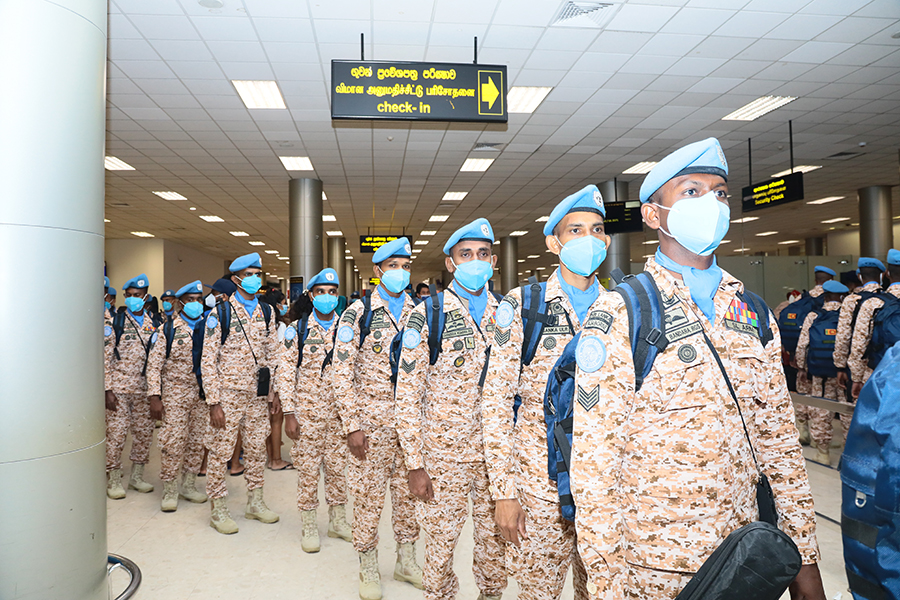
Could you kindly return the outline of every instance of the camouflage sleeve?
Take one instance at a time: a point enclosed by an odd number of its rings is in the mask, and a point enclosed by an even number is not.
[[[164,333],[162,324],[156,330],[157,340],[152,346],[148,357],[146,374],[147,384],[147,395],[161,395],[161,373],[165,360],[166,339]]]
[[[115,337],[111,320],[106,319],[104,322],[104,382],[105,390],[108,391],[112,389],[112,362],[114,358],[113,352],[115,345]]]
[[[425,303],[420,303],[413,311],[408,320],[403,336],[395,399],[396,430],[405,455],[406,466],[410,470],[425,468],[423,448],[424,412],[426,385],[429,368],[428,328],[425,322]]]
[[[521,301],[521,289],[514,289],[501,302],[495,313],[494,338],[482,398],[482,423],[485,455],[491,486],[491,493],[494,500],[517,498],[517,483],[515,477],[515,460],[513,412],[514,398],[518,390],[523,332],[523,326],[520,309]]]
[[[772,320],[774,339],[766,346],[760,390],[762,405],[757,411],[757,453],[761,469],[768,477],[772,487],[780,520],[779,527],[792,538],[799,550],[804,564],[816,563],[819,559],[819,555],[815,529],[816,517],[804,459],[798,439],[792,402],[781,363],[781,339],[776,323]]]
[[[806,370],[806,363],[810,338],[810,329],[817,316],[816,312],[811,312],[806,316],[802,326],[795,353],[795,358],[797,365],[800,370]],[[778,321],[771,321],[774,323]]]
[[[345,434],[349,434],[361,429],[361,424],[359,398],[355,381],[355,373],[360,334],[358,320],[363,310],[363,300],[357,300],[342,313],[338,326],[333,363],[331,370],[332,384],[336,402]]]
[[[218,368],[218,356],[221,346],[221,329],[222,325],[218,320],[215,311],[208,316],[204,325],[205,329],[203,336],[203,346],[201,358],[201,375],[207,404],[211,406],[220,403],[220,378]]]
[[[878,298],[872,298],[862,305],[858,315],[856,325],[852,333],[849,356],[847,362],[851,375],[851,379],[855,382],[864,382],[869,363],[863,358],[872,337],[875,312],[884,305],[884,301]]]
[[[572,492],[576,506],[576,528],[579,552],[587,571],[589,588],[596,586],[598,598],[621,598],[627,579],[627,570],[622,546],[623,530],[623,508],[620,470],[627,441],[627,425],[636,401],[634,367],[631,353],[626,309],[618,294],[601,294],[601,300],[593,305],[611,313],[612,321],[608,334],[597,328],[586,328],[582,331],[576,354],[576,384],[574,405],[573,443],[570,469]]]
[[[296,364],[297,356],[297,345],[300,339],[296,334],[297,321],[289,325],[285,332],[284,340],[276,345],[274,365],[276,365],[274,378],[275,386],[282,404],[282,408],[285,413],[296,411],[296,380],[297,368]]]
[[[851,337],[851,324],[852,316],[856,303],[845,299],[841,306],[835,341],[835,348],[833,354],[833,359],[835,364],[838,369],[843,369],[847,367],[847,361],[849,353]]]

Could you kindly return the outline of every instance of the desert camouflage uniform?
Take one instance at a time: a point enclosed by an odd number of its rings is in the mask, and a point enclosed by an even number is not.
[[[848,365],[847,363],[850,351],[853,332],[851,329],[851,323],[857,304],[860,299],[860,295],[856,292],[877,292],[881,290],[881,285],[877,282],[869,282],[853,293],[848,294],[842,302],[835,343],[834,358],[835,365],[839,369],[845,369]]]
[[[214,309],[207,318],[201,364],[203,386],[208,406],[220,404],[225,414],[226,425],[224,429],[211,428],[207,474],[207,494],[213,499],[228,496],[225,480],[226,463],[232,456],[239,431],[242,437],[247,491],[263,487],[266,456],[265,442],[271,430],[266,397],[257,397],[258,368],[274,367],[275,347],[275,322],[266,325],[260,300],[250,317],[241,302],[228,299],[231,306],[231,329],[224,345],[221,344],[221,324]]]
[[[798,375],[796,381],[796,389],[798,394],[809,395],[812,389],[810,379],[802,377]],[[796,418],[800,421],[805,422],[810,419],[810,407],[805,404],[795,405]],[[820,296],[824,293],[824,289],[821,285],[817,285],[808,293],[811,297],[816,298]],[[775,313],[776,319],[779,317],[779,313]],[[796,359],[796,354],[792,358]]]
[[[860,309],[852,336],[850,353],[847,363],[851,373],[851,380],[865,384],[873,371],[868,365],[868,359],[865,354],[872,339],[875,315],[884,305],[884,301],[880,298],[871,298],[864,302]],[[894,284],[887,288],[886,292],[900,299],[900,285]]]
[[[468,309],[468,302],[457,295],[457,284],[454,280],[443,294],[443,310],[446,319],[442,337],[442,350],[433,366],[429,364],[428,338],[430,323],[426,323],[426,303],[420,303],[413,311],[407,324],[398,374],[396,401],[396,426],[405,455],[407,470],[425,469],[432,479],[434,498],[431,502],[417,502],[418,521],[429,534],[426,545],[423,580],[426,600],[454,598],[459,590],[458,579],[452,568],[454,550],[468,513],[468,495],[472,498],[475,545],[473,571],[478,588],[487,596],[500,596],[507,584],[504,560],[504,543],[494,519],[494,503],[490,494],[481,428],[481,389],[478,385],[493,336],[493,314],[498,301],[490,294],[480,323],[476,324]]]
[[[391,381],[390,346],[392,339],[405,325],[414,306],[410,298],[406,296],[399,323],[395,321],[378,290],[371,294],[372,329],[360,349],[360,319],[363,313],[363,300],[357,300],[344,311],[339,322],[332,372],[332,384],[345,436],[360,430],[367,434],[368,451],[363,462],[350,454],[349,487],[354,497],[353,542],[356,552],[367,552],[376,548],[378,540],[378,526],[383,508],[386,486],[390,485],[392,506],[392,522],[395,539],[398,543],[413,542],[418,539],[419,529],[415,516],[415,503],[408,487],[408,475],[395,426],[394,395]],[[350,328],[344,340],[341,331],[344,327]]]
[[[348,451],[331,385],[330,367],[323,368],[324,357],[333,350],[337,318],[326,331],[314,316],[309,316],[306,341],[300,339],[300,322],[296,321],[289,325],[279,349],[279,365],[276,371],[277,387],[285,413],[293,413],[300,426],[300,438],[293,442],[291,449],[292,462],[298,473],[298,508],[302,511],[316,510],[318,506],[318,485],[320,466],[324,466],[325,498],[329,506],[345,504],[347,500],[345,471]],[[301,365],[297,367],[298,347],[303,344],[303,356]]]
[[[163,324],[157,330],[157,340],[150,352],[147,373],[147,396],[160,395],[164,408],[164,426],[159,430],[158,438],[161,454],[161,478],[164,482],[177,480],[181,472],[198,474],[202,463],[203,450],[209,427],[209,412],[206,403],[200,398],[199,387],[193,368],[192,340],[193,326],[182,318],[175,316],[173,320],[173,338],[170,357],[166,358],[166,341]]]
[[[107,439],[106,458],[106,471],[121,469],[121,456],[129,426],[133,437],[130,459],[133,463],[146,464],[148,460],[154,425],[150,417],[146,378],[143,374],[147,345],[151,344],[156,329],[149,312],[144,314],[143,325],[139,324],[130,313],[126,311],[123,333],[118,346],[119,359],[115,357],[115,334],[110,319],[105,326],[105,350],[107,354],[106,389],[114,392],[118,400],[116,411],[106,410],[106,435]]]
[[[814,509],[791,403],[781,365],[781,344],[776,321],[770,316],[774,339],[763,348],[751,323],[757,316],[735,296],[744,286],[726,272],[714,298],[716,318],[711,326],[682,284],[650,258],[645,268],[660,287],[666,312],[668,348],[661,353],[637,394],[626,309],[620,295],[603,293],[590,309],[607,313],[607,317],[583,329],[578,356],[571,476],[579,551],[588,572],[588,592],[595,598],[672,599],[729,533],[757,519],[756,488],[757,474],[737,408],[702,333],[706,331],[729,373],[761,467],[771,482],[780,518],[780,527],[797,543],[804,565],[818,561]]]
[[[520,365],[524,337],[522,311],[522,288],[515,288],[504,298],[500,306],[509,305],[497,314],[512,314],[512,322],[503,327],[495,322],[494,339],[483,393],[482,416],[485,452],[494,500],[518,499],[526,515],[527,538],[520,540],[520,546],[506,545],[507,564],[519,587],[519,597],[525,600],[555,600],[562,594],[569,565],[572,561],[576,598],[587,598],[584,568],[575,550],[575,526],[561,516],[557,487],[548,477],[546,427],[544,419],[543,396],[549,373],[568,343],[581,328],[581,323],[559,281],[560,273],[557,269],[546,282],[546,312],[556,316],[556,323],[544,325],[532,362],[527,366]],[[517,395],[522,399],[513,423],[513,407]]]
[[[817,447],[828,450],[833,433],[832,421],[834,413],[825,409],[804,405],[807,409],[809,423],[810,437]],[[842,401],[844,397],[843,391],[838,387],[836,377],[830,378],[825,378],[809,375],[809,390],[806,394],[822,397],[836,401]],[[796,361],[799,369],[806,370],[810,338],[810,329],[818,314],[811,311],[805,318],[801,331],[796,351]],[[839,311],[841,307],[840,302],[825,302],[822,308],[823,311]]]

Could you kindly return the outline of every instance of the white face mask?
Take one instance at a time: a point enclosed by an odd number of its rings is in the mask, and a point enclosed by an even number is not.
[[[204,302],[207,307],[213,309],[211,308],[215,308],[216,304],[217,303],[216,298],[213,294],[209,294],[206,298],[205,302]]]
[[[678,201],[670,208],[657,204],[658,209],[670,210],[667,222],[670,231],[667,231],[660,226],[660,230],[666,235],[674,239],[691,253],[701,256],[710,256],[722,241],[730,226],[730,208],[728,204],[719,200],[716,192],[712,191],[702,196],[685,198]]]

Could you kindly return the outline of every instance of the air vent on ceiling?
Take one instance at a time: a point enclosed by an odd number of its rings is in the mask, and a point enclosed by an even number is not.
[[[610,22],[617,12],[618,5],[610,2],[577,2],[566,0],[562,5],[551,22],[551,26],[560,27],[591,28],[603,28]]]
[[[476,143],[472,151],[486,151],[497,152],[501,151],[505,144],[499,143]]]
[[[129,207],[130,205],[126,203],[111,203],[110,206],[113,207],[120,208]]]
[[[862,152],[851,152],[843,151],[829,156],[825,159],[836,160],[848,160],[859,156],[863,154]]]

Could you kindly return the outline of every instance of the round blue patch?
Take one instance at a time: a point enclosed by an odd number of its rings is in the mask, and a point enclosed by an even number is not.
[[[294,339],[297,335],[297,331],[295,327],[291,326],[286,329],[284,336],[284,340],[290,341]]]
[[[207,328],[211,329],[215,329],[216,328],[218,324],[218,320],[216,316],[214,315],[210,315],[207,320],[206,324]]]
[[[339,328],[337,334],[337,339],[343,343],[347,343],[353,340],[354,336],[353,328],[348,325],[344,325]]]
[[[104,336],[107,337],[112,335],[113,334],[113,330],[112,326],[108,325],[104,325]]]
[[[495,313],[496,325],[502,328],[507,328],[512,324],[514,317],[514,309],[509,303],[501,302]]]
[[[579,369],[587,373],[593,373],[600,369],[605,363],[607,356],[607,351],[605,345],[602,340],[596,337],[581,337],[576,348],[576,362]]]
[[[421,333],[413,329],[410,329],[405,332],[403,336],[403,344],[404,348],[409,349],[413,349],[418,346],[421,341]]]

